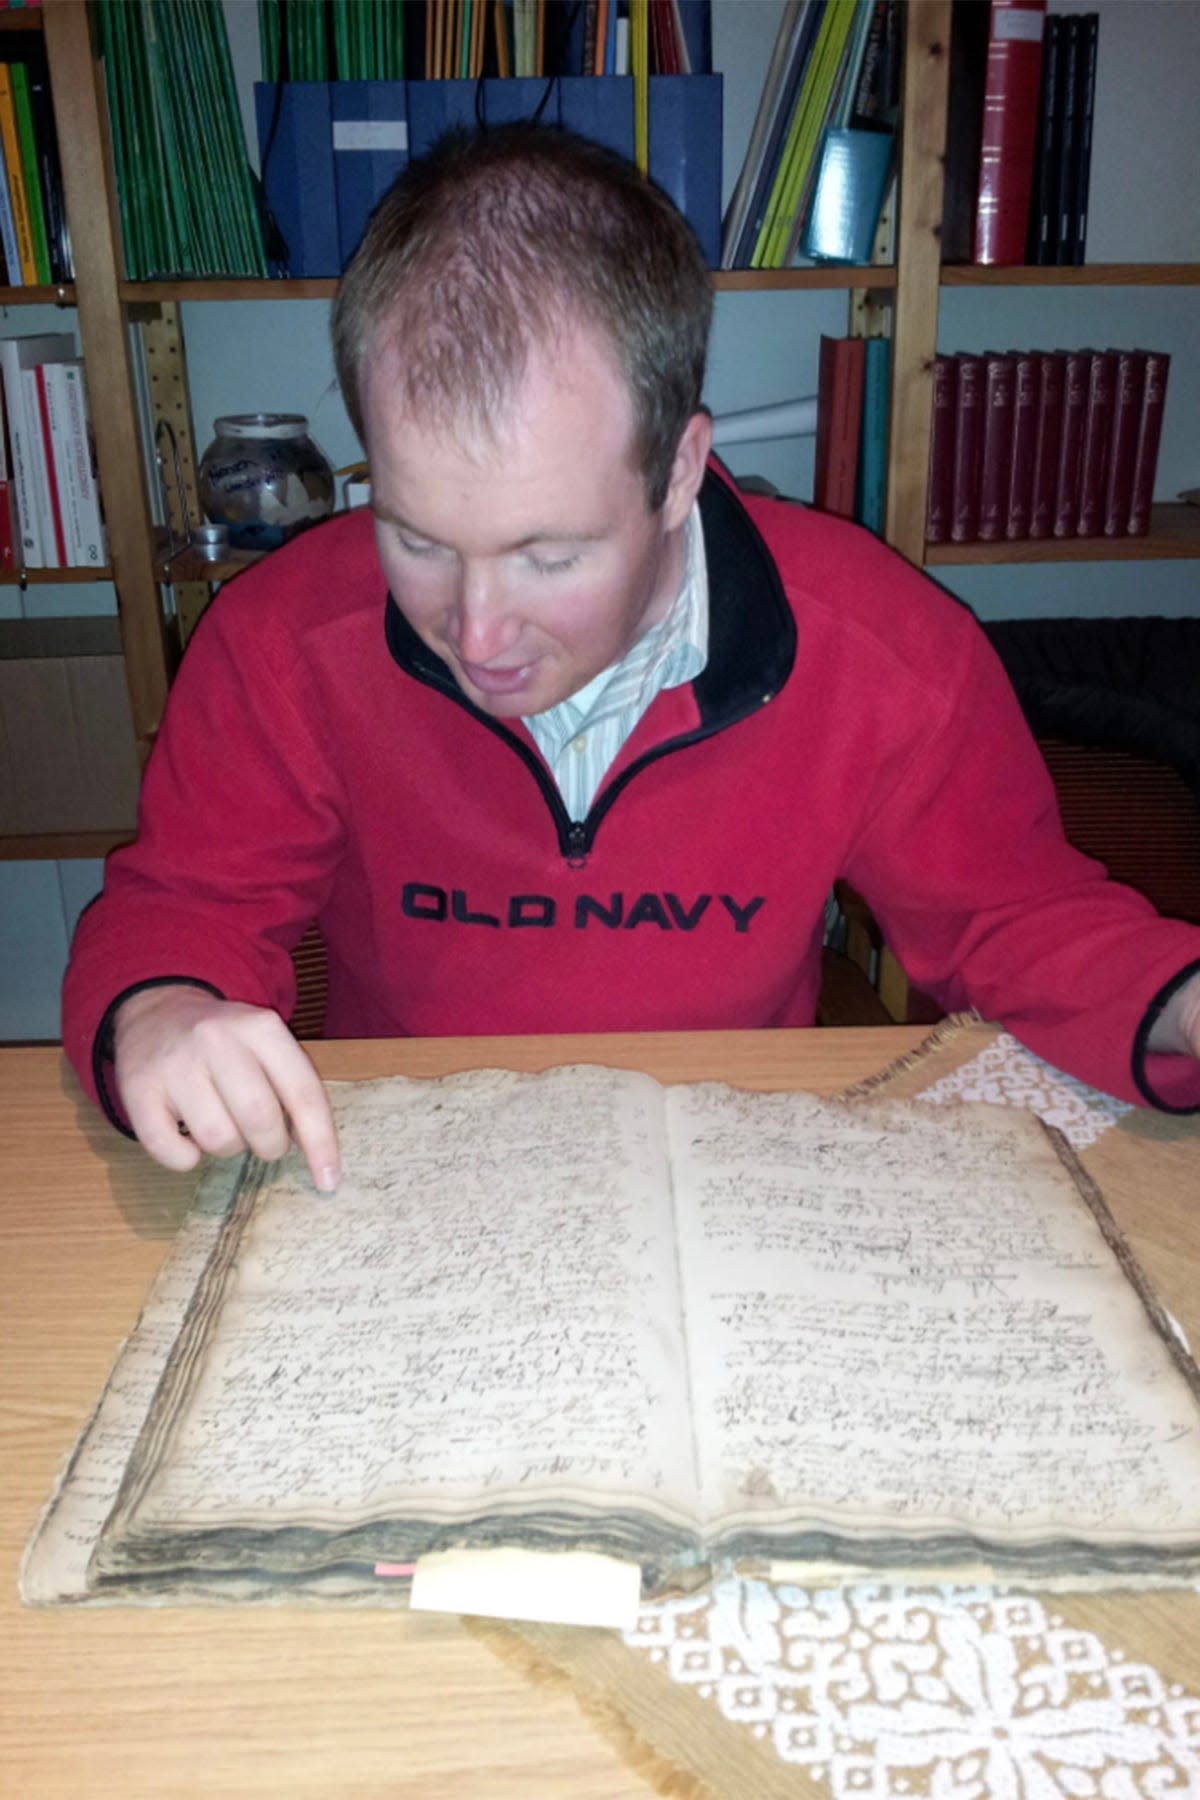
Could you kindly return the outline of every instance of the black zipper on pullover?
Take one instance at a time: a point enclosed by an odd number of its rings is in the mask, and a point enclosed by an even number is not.
[[[583,821],[572,821],[556,783],[534,751],[504,724],[479,709],[452,679],[443,677],[440,669],[416,666],[411,670],[424,684],[436,688],[494,734],[520,757],[536,780],[554,821],[560,852],[570,868],[584,868],[599,827],[615,801],[634,776],[668,754],[695,745],[745,717],[775,697],[772,692],[761,695],[756,705],[671,739],[645,752],[604,788]]]

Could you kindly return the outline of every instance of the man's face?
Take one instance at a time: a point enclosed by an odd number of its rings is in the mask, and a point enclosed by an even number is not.
[[[701,476],[708,439],[707,419],[692,419],[665,506],[650,514],[641,472],[635,467],[633,408],[624,383],[599,339],[581,330],[565,341],[555,356],[532,355],[523,386],[495,438],[437,429],[400,410],[392,351],[378,357],[366,381],[364,412],[379,558],[398,607],[426,645],[448,664],[467,697],[494,718],[541,713],[581,689],[667,612],[678,590],[683,569],[683,526]]]

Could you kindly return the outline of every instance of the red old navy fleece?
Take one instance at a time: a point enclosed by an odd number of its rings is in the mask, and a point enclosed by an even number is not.
[[[1166,920],[1063,841],[1051,784],[999,665],[971,614],[862,529],[797,506],[740,499],[715,472],[701,494],[711,596],[710,664],[694,684],[660,694],[608,775],[585,823],[573,826],[528,732],[480,715],[410,629],[384,587],[366,512],[344,515],[305,534],[218,596],[188,649],[145,780],[138,843],[111,856],[104,893],[81,920],[64,993],[67,1052],[92,1095],[104,1089],[106,1025],[114,1001],[139,984],[180,976],[287,1016],[294,998],[289,948],[315,917],[329,945],[331,1036],[480,1034],[802,1026],[813,1022],[824,901],[834,877],[846,876],[870,903],[911,978],[951,1009],[973,1006],[1057,1065],[1116,1095],[1177,1107],[1200,1105],[1200,1066],[1183,1057],[1145,1057],[1141,1045],[1157,1006],[1200,957],[1200,930]]]

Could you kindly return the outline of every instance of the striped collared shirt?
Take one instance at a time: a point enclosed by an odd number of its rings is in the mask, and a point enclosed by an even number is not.
[[[665,617],[634,643],[622,659],[593,678],[583,689],[546,711],[523,719],[551,770],[572,821],[584,819],[605,774],[646,711],[660,692],[692,680],[706,667],[708,649],[708,586],[702,527],[698,507],[694,506],[686,524],[686,563],[681,590]]]

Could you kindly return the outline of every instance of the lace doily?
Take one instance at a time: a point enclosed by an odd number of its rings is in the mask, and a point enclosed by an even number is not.
[[[1200,1796],[1200,1700],[1050,1612],[1035,1598],[990,1588],[812,1590],[731,1578],[706,1595],[648,1606],[624,1641],[719,1708],[727,1719],[771,1743],[779,1757],[827,1784],[837,1800],[1078,1800],[1131,1800],[1154,1796]]]
[[[1020,1045],[1011,1035],[1002,1032],[983,1050],[957,1070],[930,1085],[917,1098],[935,1103],[954,1101],[981,1101],[1020,1107],[1034,1112],[1046,1123],[1060,1130],[1076,1152],[1090,1147],[1105,1131],[1134,1109],[1129,1103],[1112,1098],[1053,1067]]]

